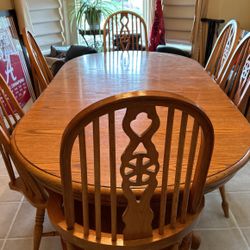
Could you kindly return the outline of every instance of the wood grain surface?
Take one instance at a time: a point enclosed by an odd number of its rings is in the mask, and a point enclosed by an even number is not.
[[[12,148],[21,162],[46,186],[55,191],[61,192],[59,157],[60,145],[63,132],[68,123],[76,114],[89,105],[106,97],[129,91],[142,90],[155,90],[172,92],[184,96],[194,102],[206,112],[213,125],[215,133],[215,140],[214,151],[208,175],[206,186],[206,192],[213,190],[228,180],[249,160],[250,152],[250,127],[247,121],[216,83],[212,80],[200,65],[195,61],[184,57],[168,54],[130,51],[132,52],[121,52],[101,53],[83,56],[66,63],[15,129],[11,142]],[[105,135],[105,127],[104,125],[101,141],[104,151],[109,137]],[[72,172],[76,182],[80,179],[77,163]],[[163,141],[160,136],[155,139],[158,143],[158,152],[163,148]],[[101,159],[103,173],[108,166],[108,161]],[[115,134],[120,137],[121,145],[126,143],[119,131]],[[102,181],[102,187],[109,187],[109,179]],[[161,133],[161,128],[159,128],[159,136]]]

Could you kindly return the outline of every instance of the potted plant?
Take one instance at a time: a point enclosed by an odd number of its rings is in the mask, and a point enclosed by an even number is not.
[[[100,25],[102,17],[106,17],[110,15],[110,14],[114,12],[116,6],[113,2],[109,1],[101,0],[81,0],[80,6],[77,12],[76,13],[76,23],[80,29],[85,21],[88,23],[90,30],[100,30]]]

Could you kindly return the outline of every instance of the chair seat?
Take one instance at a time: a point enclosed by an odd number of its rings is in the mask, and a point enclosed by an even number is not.
[[[44,198],[43,200],[41,197],[37,197],[31,190],[30,188],[27,188],[21,178],[22,177],[17,177],[14,182],[9,182],[9,186],[11,190],[17,191],[23,194],[26,198],[34,207],[38,208],[45,208],[47,207],[47,203]]]
[[[9,182],[9,186],[11,190],[17,191],[23,193],[25,192],[25,189],[24,184],[21,178],[19,177],[17,177],[14,182]]]
[[[57,51],[57,48],[59,49],[61,48],[51,46],[51,51],[50,55],[46,56],[46,59],[54,76],[55,76],[64,64],[70,60],[80,56],[88,54],[96,53],[98,52],[94,49],[90,47],[87,47],[79,45],[74,45],[70,46],[62,47],[62,49]]]
[[[168,44],[164,45],[158,45],[156,51],[159,52],[174,54],[183,56],[191,58],[191,46],[189,49],[189,46],[184,46],[180,44]]]
[[[119,247],[126,246],[126,250],[142,250],[151,246],[152,250],[155,249],[159,249],[159,242],[160,240],[163,249],[167,249],[177,242],[181,238],[183,238],[191,232],[198,221],[201,212],[204,206],[204,202],[200,209],[197,213],[193,214],[187,214],[186,220],[184,224],[177,222],[175,228],[173,228],[169,225],[165,226],[163,235],[159,237],[158,229],[153,230],[153,236],[149,238],[144,239],[137,242],[137,240],[123,241],[123,234],[118,234],[117,237],[118,240],[114,243],[111,239],[110,234],[106,233],[102,233],[102,237],[100,241],[96,242],[96,238],[94,232],[92,235],[91,230],[89,235],[85,242],[86,245],[83,246],[82,243],[84,236],[82,228],[82,225],[76,224],[70,235],[67,233],[67,226],[63,212],[62,201],[61,197],[55,194],[49,196],[47,209],[50,220],[52,224],[56,229],[62,237],[63,239],[68,240],[73,239],[75,246],[79,246],[79,250],[84,248],[89,250],[94,249],[98,249],[95,247],[102,245],[103,249],[108,250],[115,250]],[[155,244],[157,244],[157,248],[155,248]]]

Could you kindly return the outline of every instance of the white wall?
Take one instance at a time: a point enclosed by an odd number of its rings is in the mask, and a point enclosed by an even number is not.
[[[12,3],[12,1],[10,0],[0,0],[0,10],[4,10],[11,9],[13,8]]]
[[[209,0],[208,17],[209,18],[221,19],[225,19],[227,21],[231,19],[236,19],[240,24],[240,28],[245,29],[250,31],[250,0]]]

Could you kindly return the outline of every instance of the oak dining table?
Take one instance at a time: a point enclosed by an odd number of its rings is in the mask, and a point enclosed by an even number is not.
[[[205,192],[210,192],[225,183],[242,167],[248,162],[250,155],[250,127],[248,122],[215,82],[211,79],[202,67],[194,60],[180,56],[162,53],[129,51],[130,52],[114,52],[85,55],[72,60],[66,63],[16,127],[11,139],[12,149],[17,158],[28,171],[43,185],[48,189],[58,193],[62,193],[62,188],[60,176],[60,162],[59,157],[61,138],[66,126],[76,114],[91,104],[106,97],[130,91],[154,90],[172,92],[184,96],[192,101],[205,111],[213,124],[215,135],[215,142],[213,155],[206,183]],[[74,168],[74,181],[79,182],[77,168]],[[109,186],[105,182],[105,187]]]

